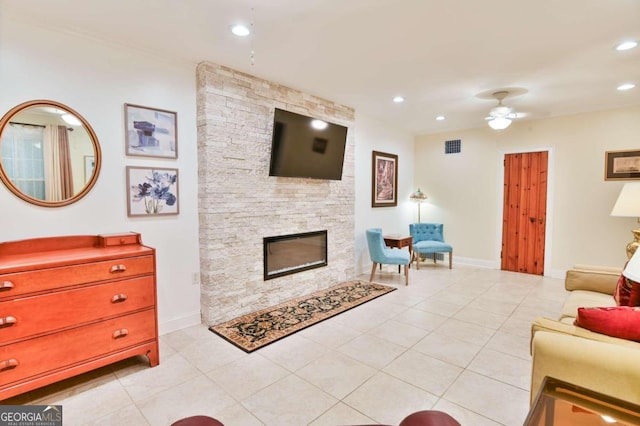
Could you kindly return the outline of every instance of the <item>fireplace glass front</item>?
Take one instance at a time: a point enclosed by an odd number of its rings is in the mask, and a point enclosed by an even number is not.
[[[320,267],[327,265],[327,230],[314,232],[304,233],[272,237],[266,237],[263,240],[264,254],[264,281],[282,276]]]

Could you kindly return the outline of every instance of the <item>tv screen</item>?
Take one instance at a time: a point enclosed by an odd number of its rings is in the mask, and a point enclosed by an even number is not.
[[[347,132],[347,127],[275,108],[272,138],[272,147],[269,176],[310,178],[330,180],[341,180]]]

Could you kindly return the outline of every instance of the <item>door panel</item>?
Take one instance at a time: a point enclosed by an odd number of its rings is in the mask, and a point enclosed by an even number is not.
[[[546,225],[546,204],[548,152],[539,152],[512,154],[505,155],[504,168],[504,191],[501,269],[510,271],[544,275],[544,268],[545,233]]]

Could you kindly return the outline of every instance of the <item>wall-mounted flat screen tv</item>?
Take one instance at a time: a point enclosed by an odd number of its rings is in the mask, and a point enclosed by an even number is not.
[[[272,137],[272,146],[269,176],[310,178],[332,180],[341,180],[342,174],[347,134],[347,127],[276,108],[274,115],[274,123]]]

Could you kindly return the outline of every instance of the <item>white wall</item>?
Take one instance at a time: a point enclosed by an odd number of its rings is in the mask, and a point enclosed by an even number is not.
[[[356,273],[370,272],[371,266],[365,232],[367,228],[377,227],[382,228],[384,234],[396,234],[409,235],[409,224],[417,221],[417,205],[409,200],[410,194],[418,188],[414,186],[414,139],[410,133],[397,130],[390,125],[360,113],[356,111],[355,188],[355,229]],[[373,150],[398,155],[398,205],[394,207],[371,207],[372,175],[372,154]],[[422,208],[423,218],[425,211],[425,204]]]
[[[562,276],[564,270],[577,263],[607,266],[622,267],[626,261],[625,246],[633,238],[630,230],[638,227],[635,219],[611,217],[610,213],[624,182],[604,180],[605,151],[632,149],[638,149],[638,135],[640,131],[640,106],[629,108],[531,121],[517,122],[507,129],[499,132],[486,128],[432,135],[424,135],[416,138],[416,183],[430,196],[433,203],[432,218],[444,223],[447,240],[452,243],[458,258],[481,264],[499,265],[499,255],[501,243],[502,197],[503,170],[502,161],[504,154],[522,151],[549,150],[549,191],[547,225],[550,229],[545,267],[545,275]],[[462,139],[462,154],[444,155],[443,144],[448,139]]]
[[[34,27],[0,14],[0,114],[27,100],[48,99],[59,101],[79,112],[93,127],[99,139],[103,157],[102,170],[95,186],[86,197],[73,205],[53,209],[34,206],[15,197],[4,186],[0,186],[0,241],[59,235],[94,234],[133,231],[141,233],[144,243],[157,249],[159,321],[160,332],[164,333],[200,322],[199,286],[192,284],[193,273],[199,273],[197,195],[197,176],[195,64],[178,64],[154,57],[125,46],[111,46],[88,39]],[[123,103],[131,103],[176,111],[178,115],[179,159],[171,160],[125,156]],[[126,210],[125,165],[174,167],[179,169],[180,201],[180,215],[171,217],[128,218]]]

